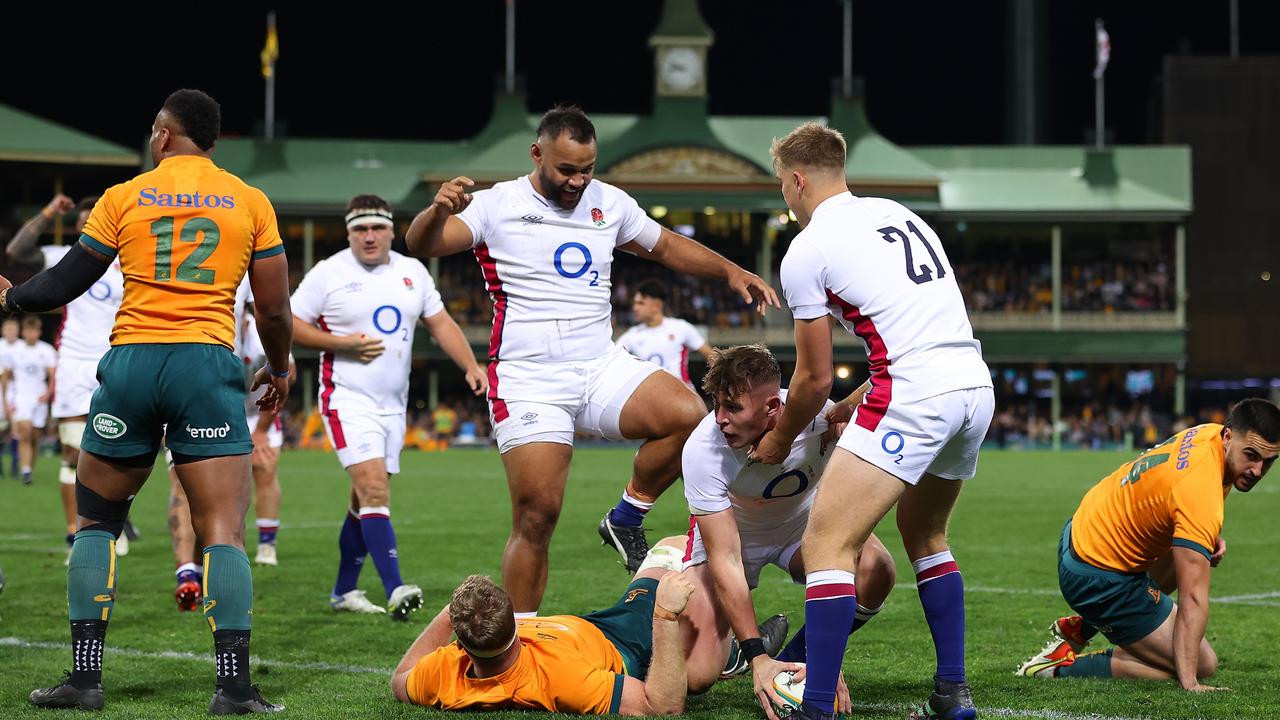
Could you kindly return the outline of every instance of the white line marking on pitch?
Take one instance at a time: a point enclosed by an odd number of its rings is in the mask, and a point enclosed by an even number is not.
[[[1259,607],[1280,607],[1280,601],[1274,602],[1268,600],[1280,600],[1280,591],[1254,594],[1210,598],[1212,603],[1232,604]],[[1060,597],[1060,591],[1040,588],[1005,588],[981,586],[965,586],[965,592],[1022,595],[1049,596]],[[916,590],[916,585],[907,583],[899,583],[895,587],[902,590]]]
[[[1045,709],[1020,709],[997,707],[981,707],[980,712],[985,715],[1009,718],[1027,717],[1042,720],[1149,720],[1149,716],[1115,716],[1076,713]],[[251,662],[266,664],[273,667],[301,670],[314,670],[353,674],[391,675],[392,667],[372,667],[319,662],[296,662],[266,659],[259,656],[251,656]],[[142,658],[208,662],[212,659],[209,655],[186,652],[164,651],[159,652],[109,646],[105,649],[107,657],[113,655]],[[0,637],[0,647],[14,647],[28,649],[68,651],[71,646],[63,643],[24,640],[16,637]],[[903,704],[854,702],[854,708],[882,712],[897,712],[903,710]]]
[[[393,668],[372,667],[322,662],[295,662],[279,660],[271,660],[255,655],[250,658],[251,663],[300,670],[313,670],[357,674],[391,674]],[[105,656],[119,655],[131,657],[208,662],[212,662],[212,654],[201,654],[186,652],[166,651],[154,652],[107,645]],[[27,649],[62,650],[70,650],[70,644],[52,642],[30,641],[14,637],[0,637],[0,647],[15,647]]]

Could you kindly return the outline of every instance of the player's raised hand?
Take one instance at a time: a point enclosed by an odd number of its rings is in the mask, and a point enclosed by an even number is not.
[[[470,388],[474,395],[483,396],[487,393],[489,382],[488,384],[487,373],[485,369],[478,367],[472,370],[468,370],[465,374],[465,378],[468,388]]]
[[[339,351],[345,354],[353,356],[363,363],[369,363],[381,355],[385,349],[381,339],[369,337],[363,334],[343,336],[340,340]]]
[[[760,277],[743,269],[735,267],[728,279],[729,286],[747,303],[754,304],[759,314],[763,315],[767,306],[780,308],[780,303],[774,289]]]
[[[47,204],[45,209],[49,217],[65,214],[75,208],[75,202],[69,197],[62,194],[58,194]]]
[[[474,181],[464,176],[460,176],[442,184],[433,201],[434,205],[452,214],[460,213],[470,204],[473,196],[466,191],[475,185]]]

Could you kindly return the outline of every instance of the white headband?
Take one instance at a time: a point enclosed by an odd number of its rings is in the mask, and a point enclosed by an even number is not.
[[[502,655],[509,650],[516,641],[518,637],[518,626],[509,642],[500,649],[485,651],[479,651],[469,648],[459,639],[459,645],[469,654],[476,657],[488,659],[498,657]]]
[[[382,225],[388,227],[393,227],[393,216],[391,211],[377,208],[357,208],[348,213],[345,218],[348,229],[358,225]]]

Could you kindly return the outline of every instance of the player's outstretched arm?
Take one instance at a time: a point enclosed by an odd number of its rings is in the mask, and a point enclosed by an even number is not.
[[[45,269],[22,285],[0,290],[0,310],[9,314],[24,312],[45,312],[65,305],[85,292],[103,276],[111,262],[111,258],[81,243],[77,243],[54,267]]]
[[[43,264],[43,255],[38,247],[38,238],[46,226],[55,216],[66,213],[75,208],[75,204],[68,196],[59,194],[52,199],[41,212],[27,221],[15,234],[6,247],[6,256],[9,261],[15,261],[30,265]]]
[[[683,712],[688,686],[685,656],[678,619],[694,590],[693,584],[680,573],[672,571],[660,580],[655,596],[655,612],[652,631],[653,643],[652,658],[646,680],[642,682],[629,676],[625,678],[619,709],[621,715],[636,716],[677,715]]]
[[[443,310],[430,317],[425,318],[423,322],[444,351],[464,373],[468,387],[475,395],[482,396],[488,391],[488,382],[486,373],[479,366],[469,343],[460,328],[447,311]]]
[[[623,244],[620,248],[637,256],[655,261],[679,272],[699,277],[725,280],[734,291],[746,302],[756,305],[762,315],[766,306],[781,307],[776,292],[758,276],[743,269],[718,253],[691,239],[663,227],[658,241],[650,251],[634,241]]]
[[[775,428],[767,433],[751,453],[751,458],[766,464],[778,464],[785,459],[794,440],[822,409],[829,396],[833,381],[833,362],[830,325],[825,315],[814,319],[795,321],[796,362],[794,372],[788,388],[787,400]]]
[[[414,642],[410,647],[394,671],[391,681],[392,692],[397,700],[404,703],[412,703],[407,690],[408,679],[413,669],[422,658],[437,649],[449,643],[452,633],[452,627],[449,615],[449,606],[445,605]]]
[[[466,191],[475,184],[469,177],[461,176],[442,184],[431,205],[416,216],[406,234],[406,244],[411,254],[420,257],[436,257],[449,255],[472,248],[473,239],[471,231],[465,223],[453,216],[465,210],[472,200],[472,195]]]
[[[1173,639],[1174,661],[1177,680],[1184,689],[1194,692],[1201,692],[1225,689],[1200,684],[1197,672],[1201,644],[1203,640],[1209,612],[1210,560],[1197,551],[1183,547],[1173,547],[1172,552],[1178,587],[1178,609],[1174,624]]]

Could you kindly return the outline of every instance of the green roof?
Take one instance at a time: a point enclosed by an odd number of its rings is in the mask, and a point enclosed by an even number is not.
[[[1113,219],[1125,217],[1176,218],[1189,214],[1192,208],[1190,148],[1183,146],[1120,146],[1098,151],[1078,147],[1030,146],[1022,147],[974,147],[912,148],[913,153],[936,169],[942,180],[940,189],[941,211],[969,216],[996,215],[1088,219],[1095,216]]]
[[[0,136],[0,161],[86,165],[139,166],[139,153],[0,103],[0,126],[5,130]]]
[[[857,98],[835,98],[830,117],[710,117],[703,98],[657,98],[653,115],[593,115],[599,144],[598,177],[626,188],[644,205],[696,208],[709,204],[723,210],[779,210],[783,204],[767,151],[773,139],[808,121],[826,122],[844,132],[850,148],[846,174],[855,193],[894,197],[920,212],[1018,219],[1177,219],[1191,212],[1191,160],[1189,147],[1115,147],[1099,152],[1077,147],[900,147],[873,131]],[[483,186],[530,172],[529,149],[539,116],[528,112],[523,96],[499,96],[489,123],[477,136],[463,141],[289,140],[220,139],[214,161],[265,191],[281,212],[336,213],[356,194],[374,192],[401,208],[428,204],[435,184],[459,175],[469,176]]]
[[[432,144],[406,141],[296,139],[284,141],[227,138],[218,141],[212,158],[218,165],[265,192],[279,212],[292,214],[303,213],[328,214],[341,213],[350,199],[359,194],[370,193],[379,195],[398,207],[429,202],[420,176]]]

